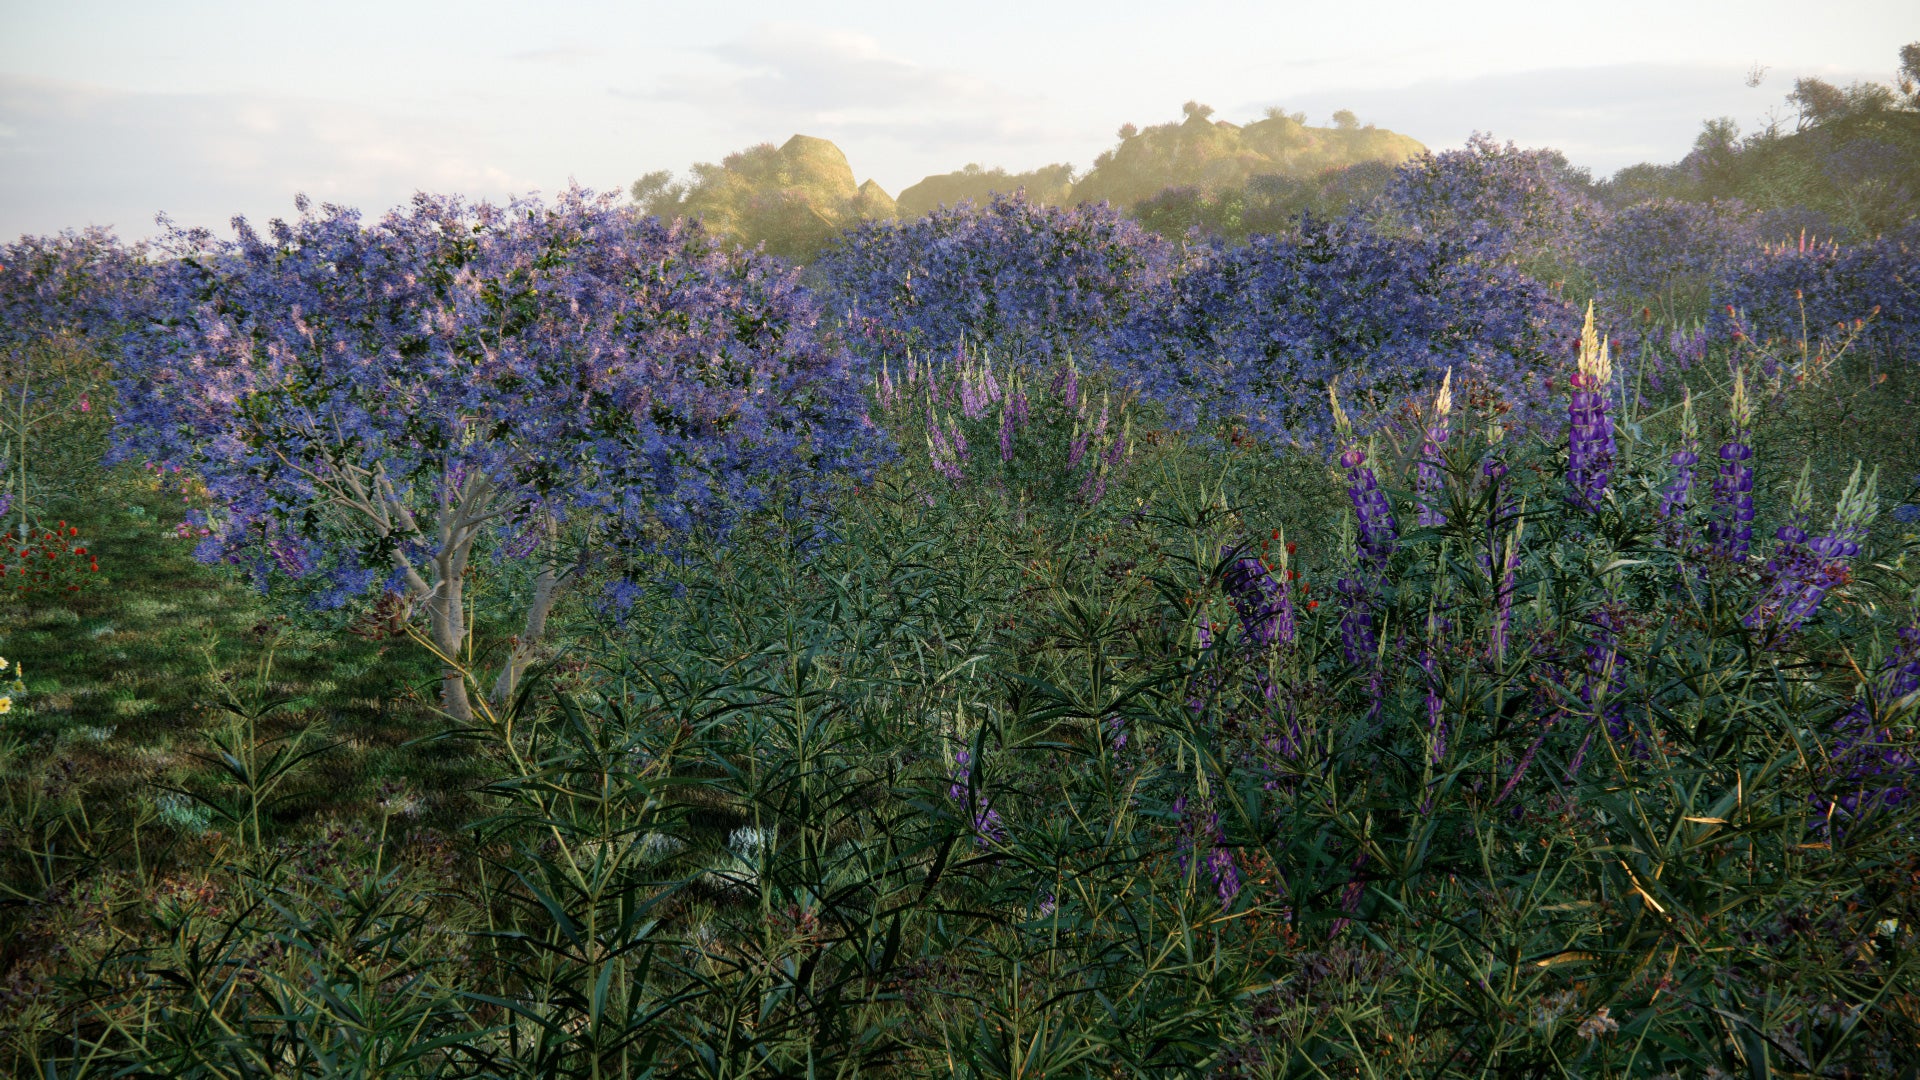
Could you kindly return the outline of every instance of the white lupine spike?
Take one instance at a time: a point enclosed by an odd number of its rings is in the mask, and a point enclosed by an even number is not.
[[[1350,435],[1352,430],[1351,422],[1341,405],[1337,393],[1337,378],[1328,384],[1328,392],[1333,414],[1336,431],[1342,435]]]
[[[1599,336],[1594,315],[1594,305],[1590,300],[1582,329],[1578,369],[1589,381],[1588,390],[1596,390],[1610,382],[1611,370],[1609,342]]]
[[[1452,404],[1452,396],[1450,384],[1451,376],[1450,366],[1443,377],[1443,381],[1434,403],[1435,416],[1443,420],[1450,415]]]

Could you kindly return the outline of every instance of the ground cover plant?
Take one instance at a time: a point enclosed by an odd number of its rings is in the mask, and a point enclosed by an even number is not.
[[[1237,244],[1165,241],[1102,207],[1041,207],[1017,196],[849,230],[803,273],[583,192],[495,207],[429,196],[374,222],[328,206],[224,240],[184,230],[137,249],[97,233],[24,240],[0,252],[12,523],[0,754],[0,1035],[9,1073],[42,1076],[1890,1076],[1909,1066],[1920,1031],[1915,717],[1920,705],[1920,470],[1906,234],[1781,243],[1742,210],[1597,200],[1545,156],[1486,140],[1403,164],[1371,208]]]

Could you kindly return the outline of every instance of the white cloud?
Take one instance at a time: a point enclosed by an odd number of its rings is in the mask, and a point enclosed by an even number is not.
[[[294,194],[378,210],[402,204],[417,190],[457,191],[472,197],[499,197],[536,186],[495,162],[488,133],[467,124],[375,111],[361,106],[288,97],[216,93],[176,94],[116,91],[102,87],[0,75],[0,126],[13,133],[0,144],[0,237],[91,223],[112,225],[127,237],[151,235],[154,214],[164,211],[183,224],[219,226],[239,212],[257,218],[291,214]]]
[[[765,24],[705,52],[706,64],[642,89],[620,93],[643,100],[688,106],[719,123],[766,138],[772,132],[811,134],[838,139],[851,155],[858,140],[885,140],[916,149],[963,153],[966,146],[983,143],[1032,147],[1068,136],[1042,120],[1038,101],[1009,92],[988,80],[947,69],[919,64],[888,52],[877,39],[861,33],[788,24]]]

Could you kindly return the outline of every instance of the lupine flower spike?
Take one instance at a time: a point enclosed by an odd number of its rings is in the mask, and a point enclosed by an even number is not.
[[[1671,483],[1663,493],[1659,514],[1663,520],[1672,521],[1682,520],[1691,502],[1695,467],[1698,462],[1698,424],[1692,408],[1690,388],[1683,392],[1680,447],[1670,456],[1670,464],[1674,470]]]
[[[1713,513],[1708,525],[1710,548],[1716,556],[1744,563],[1750,550],[1754,509],[1752,497],[1753,471],[1748,462],[1754,454],[1748,440],[1751,423],[1751,406],[1746,390],[1743,372],[1736,368],[1729,412],[1734,431],[1719,452],[1721,463],[1713,487]]]
[[[1582,332],[1578,363],[1569,404],[1569,449],[1568,480],[1571,486],[1570,500],[1576,508],[1592,512],[1598,511],[1605,498],[1617,449],[1607,408],[1607,392],[1611,382],[1609,343],[1599,337],[1595,326],[1593,306],[1590,301]]]
[[[1860,480],[1860,467],[1857,463],[1848,485],[1840,499],[1828,534],[1809,542],[1817,568],[1808,579],[1802,581],[1780,618],[1780,631],[1791,632],[1814,614],[1829,590],[1850,580],[1850,562],[1861,550],[1860,543],[1877,511],[1877,468],[1870,473],[1863,486]]]
[[[1284,542],[1281,547],[1279,581],[1259,556],[1249,555],[1241,557],[1223,574],[1222,582],[1242,623],[1244,640],[1251,647],[1262,650],[1276,645],[1285,646],[1293,643],[1295,631],[1291,599],[1284,583],[1287,574]],[[1234,549],[1226,548],[1221,554],[1230,555]]]
[[[1746,626],[1757,629],[1773,623],[1788,602],[1820,568],[1819,560],[1808,545],[1812,520],[1811,459],[1803,464],[1803,469],[1790,496],[1787,520],[1775,531],[1776,545],[1766,570],[1771,580],[1767,592],[1743,621]]]
[[[1340,630],[1345,659],[1356,666],[1370,666],[1376,661],[1376,642],[1373,610],[1388,561],[1397,546],[1397,530],[1386,495],[1380,490],[1366,448],[1355,439],[1351,422],[1340,405],[1335,384],[1329,384],[1328,390],[1337,434],[1346,447],[1339,459],[1349,482],[1348,490],[1358,529],[1355,547],[1357,565],[1354,575],[1339,580],[1336,585],[1346,602]]]
[[[1451,372],[1449,367],[1437,394],[1421,448],[1420,458],[1416,467],[1416,487],[1419,509],[1417,519],[1419,526],[1436,527],[1445,525],[1446,517],[1440,507],[1443,491],[1443,449],[1448,437],[1448,425],[1452,399],[1450,384]]]

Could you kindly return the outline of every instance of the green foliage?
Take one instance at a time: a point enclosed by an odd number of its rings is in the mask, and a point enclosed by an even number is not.
[[[1309,127],[1304,116],[1270,108],[1264,118],[1244,126],[1212,120],[1213,108],[1188,101],[1181,122],[1149,126],[1122,125],[1117,146],[1099,155],[1091,171],[1077,178],[1072,165],[1058,163],[1019,173],[971,164],[958,171],[928,176],[891,199],[871,179],[857,187],[845,155],[830,141],[796,134],[779,148],[767,143],[728,156],[721,164],[698,164],[686,182],[676,183],[670,172],[651,172],[631,185],[631,195],[644,214],[697,217],[721,237],[796,261],[811,261],[835,234],[864,220],[914,219],[967,199],[983,205],[995,195],[1023,191],[1035,205],[1064,206],[1103,201],[1134,212],[1151,228],[1174,237],[1196,224],[1209,233],[1237,239],[1256,232],[1278,232],[1301,212],[1337,213],[1378,193],[1388,169],[1424,151],[1412,138],[1360,123],[1349,110],[1336,113],[1334,127]]]
[[[963,200],[969,199],[982,206],[988,203],[993,195],[1024,191],[1028,200],[1036,205],[1055,206],[1072,205],[1076,200],[1072,196],[1074,180],[1072,165],[1055,164],[1022,173],[1010,174],[1000,168],[985,169],[977,164],[970,164],[959,171],[929,176],[903,190],[899,197],[899,216],[909,220],[922,217],[942,206],[956,206]]]
[[[1199,106],[1187,110],[1184,121],[1147,127],[1122,141],[1097,159],[1095,168],[1073,187],[1075,201],[1107,201],[1128,209],[1171,188],[1194,188],[1211,195],[1249,187],[1257,177],[1281,177],[1297,181],[1311,180],[1367,161],[1396,165],[1423,152],[1422,145],[1403,135],[1353,122],[1329,128],[1310,127],[1290,116],[1277,113],[1243,126],[1208,119],[1212,110]]]
[[[634,183],[631,193],[643,212],[665,218],[679,216],[699,218],[716,235],[747,246],[763,244],[769,253],[793,261],[809,261],[834,235],[860,221],[892,219],[899,213],[892,198],[871,180],[857,186],[846,156],[830,141],[797,134],[780,147],[765,143],[728,156],[721,164],[695,164],[690,181],[676,185],[667,173],[653,173]]]

